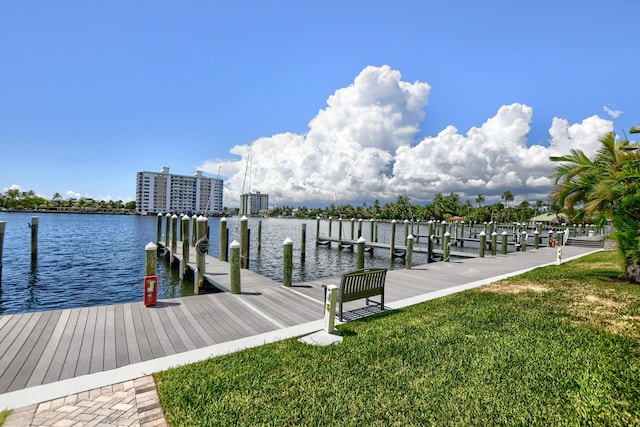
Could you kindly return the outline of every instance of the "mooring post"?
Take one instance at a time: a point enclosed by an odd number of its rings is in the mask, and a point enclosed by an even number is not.
[[[180,280],[184,280],[184,278],[188,268],[189,256],[189,225],[190,217],[184,214],[181,219],[182,255],[182,263],[181,261],[179,276]]]
[[[434,235],[434,224],[433,220],[429,220],[428,223],[428,233],[430,237]]]
[[[374,222],[374,235],[373,240],[374,242],[378,242],[378,223],[376,222]]]
[[[240,268],[241,270],[240,253],[241,245],[236,239],[229,245],[230,255],[230,274],[231,294],[241,294],[241,275]]]
[[[497,250],[497,232],[495,231],[494,230],[491,234],[491,254],[492,256],[496,256]]]
[[[145,260],[145,276],[155,276],[156,274],[157,249],[157,244],[156,246],[152,241],[145,246],[145,251],[146,255]]]
[[[441,224],[440,222],[441,228],[441,233],[443,244],[443,249],[444,247],[444,234],[448,232],[446,228],[446,221],[444,220],[442,220]],[[450,233],[449,234],[450,236]],[[449,240],[450,242],[450,239]]]
[[[171,219],[171,215],[172,214],[168,213],[165,216],[165,246],[164,244],[165,250],[169,250],[170,246],[170,231],[171,227],[170,225]]]
[[[301,262],[303,263],[305,262],[306,252],[306,223],[302,223],[301,238]]]
[[[363,237],[362,236],[362,218],[359,218],[358,221],[358,229],[357,238]]]
[[[365,243],[365,239],[361,236],[357,241],[357,265],[356,269],[361,270],[359,269],[364,269],[364,261]]]
[[[483,230],[482,230],[479,235],[480,239],[479,251],[479,255],[482,259],[485,255],[486,239],[486,232]]]
[[[228,243],[228,238],[227,221],[226,217],[221,217],[219,225],[219,237],[220,235],[219,244],[219,260],[225,262],[227,261]]]
[[[197,227],[197,235],[198,239],[196,243],[196,264],[198,273],[194,278],[194,294],[199,294],[199,287],[203,285],[204,281],[205,268],[206,266],[205,255],[208,251],[207,224],[209,218],[201,216],[196,219]]]
[[[32,260],[37,258],[38,246],[38,235],[39,217],[33,216],[31,220],[31,256]]]
[[[429,237],[428,235],[428,243],[427,252],[428,250],[427,257],[427,262],[429,263],[434,262],[433,254],[434,244],[434,236],[430,235]]]
[[[408,242],[409,230],[409,221],[410,220],[406,219],[404,221],[404,246],[407,246]]]
[[[315,236],[316,247],[319,243],[319,239],[320,225],[320,218],[318,215],[316,218],[316,238]]]
[[[174,263],[173,262],[174,255],[177,251],[177,247],[178,223],[178,217],[175,213],[171,218],[172,233],[171,234],[171,253],[170,264]]]
[[[160,243],[162,240],[162,220],[164,216],[162,213],[158,213],[157,216],[157,236],[156,243]]]
[[[370,222],[370,233],[369,238],[371,242],[375,242],[376,241],[374,237],[374,225],[375,221],[372,217],[369,222]]]
[[[391,223],[391,229],[390,250],[390,259],[392,260],[394,259],[395,251],[395,246],[396,226],[397,222],[394,218]]]
[[[407,238],[407,250],[405,260],[405,269],[411,269],[412,265],[412,255],[413,251],[414,239],[413,235],[410,234]]]
[[[523,230],[521,233],[521,250],[524,252],[526,252],[527,240],[528,236],[527,233],[528,232]]]
[[[533,233],[534,237],[534,249],[539,249],[539,240],[540,234],[537,228]]]
[[[355,218],[352,217],[351,220],[351,225],[350,240],[354,241],[354,237],[355,229],[354,231],[355,223]]]
[[[195,246],[196,242],[198,238],[197,233],[197,219],[198,217],[195,213],[191,218],[191,226],[192,230],[191,237],[191,246]]]
[[[333,217],[329,216],[328,221],[328,235],[329,239],[331,238],[332,234],[332,218]],[[329,245],[330,247],[330,242]]]
[[[246,216],[242,216],[240,220],[240,234],[241,256],[240,265],[242,269],[248,269],[249,259],[249,248],[248,225],[248,219]]]
[[[502,232],[501,237],[502,235],[501,247],[501,251],[502,255],[507,255],[508,245],[508,234],[506,230]]]
[[[449,246],[450,238],[450,234],[451,233],[447,232],[443,235],[443,241],[442,245],[443,253],[443,261],[445,262],[449,262],[450,260],[450,244]]]
[[[292,274],[293,262],[292,258],[293,248],[293,241],[288,237],[283,241],[284,261],[283,282],[283,286],[290,287],[292,284]]]
[[[338,241],[339,249],[342,243],[342,220],[341,216],[338,220]]]
[[[258,223],[258,227],[257,246],[257,252],[259,253],[261,250],[261,245],[262,227],[262,220],[259,220]]]

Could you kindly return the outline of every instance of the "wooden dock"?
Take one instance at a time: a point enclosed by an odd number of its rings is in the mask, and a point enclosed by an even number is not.
[[[333,237],[318,237],[318,245],[326,245],[332,243],[338,244],[340,249],[345,249],[354,250],[357,246],[358,242],[356,240],[344,239],[340,239]],[[367,242],[365,244],[365,249],[369,252],[375,249],[380,249],[385,250],[390,253],[391,249],[391,245],[388,243],[374,242]],[[462,258],[476,258],[480,255],[476,253],[450,250],[450,256]],[[407,250],[407,247],[403,245],[394,245],[394,257],[403,257]],[[417,246],[413,246],[413,253],[428,254],[429,252],[427,248]],[[443,253],[443,249],[434,248],[431,253],[442,257]],[[455,245],[450,248],[455,248]]]
[[[283,287],[280,283],[243,269],[242,274],[242,294],[235,295],[225,292],[162,300],[152,307],[145,307],[142,302],[142,282],[139,302],[18,314],[0,315],[0,410],[7,401],[2,399],[15,391],[30,393],[30,388],[96,373],[107,373],[111,370],[236,340],[320,320],[324,317],[323,284],[338,284],[338,277],[295,284],[291,287]],[[480,281],[554,262],[557,252],[549,248],[500,256],[425,264],[409,270],[403,269],[388,271],[385,298],[387,306],[395,308],[414,303],[418,299],[432,293],[478,285]],[[207,278],[224,288],[229,282],[229,265],[207,255]],[[589,248],[564,247],[564,257],[580,256],[594,250]],[[346,318],[364,307],[364,300],[345,304]]]

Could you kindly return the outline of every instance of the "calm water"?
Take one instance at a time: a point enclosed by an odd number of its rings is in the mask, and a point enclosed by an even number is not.
[[[6,221],[0,288],[0,314],[129,302],[142,300],[142,283],[145,272],[145,246],[157,238],[157,217],[102,215],[12,213],[0,212],[0,221]],[[294,241],[293,281],[298,282],[338,276],[356,268],[356,253],[352,252],[315,245],[316,221],[272,218],[250,218],[250,269],[278,281],[282,281],[283,242],[288,237]],[[163,259],[159,257],[157,265],[159,280],[158,298],[171,298],[193,294],[193,281],[180,282],[176,269],[171,270]],[[365,254],[365,267],[404,268],[404,260],[390,261],[387,250],[378,249],[375,255]],[[219,257],[219,218],[213,218],[209,220],[211,248],[209,254]],[[32,262],[30,252],[31,216],[39,216],[37,261]],[[239,239],[239,218],[228,218],[230,241]],[[391,233],[390,224],[378,224],[378,241],[389,242]],[[302,224],[306,224],[306,257],[303,263],[300,256]],[[404,225],[397,224],[396,244],[404,245]],[[351,221],[343,221],[343,238],[351,238]],[[369,222],[363,221],[362,234],[367,241],[371,240]],[[426,263],[426,255],[414,254],[413,264]],[[328,234],[328,221],[321,221],[320,235]],[[258,252],[258,221],[262,222],[261,248]],[[332,236],[338,236],[338,221],[332,221]],[[358,225],[356,220],[354,228],[357,237]],[[417,246],[426,245],[422,240]],[[427,228],[421,229],[425,235]]]

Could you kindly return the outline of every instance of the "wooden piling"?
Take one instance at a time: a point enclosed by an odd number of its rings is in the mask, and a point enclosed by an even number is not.
[[[178,217],[175,213],[171,218],[171,225],[172,229],[171,236],[171,252],[172,254],[170,262],[171,264],[173,261],[173,257],[177,250],[178,225]]]
[[[450,244],[449,246],[450,238],[450,234],[451,233],[447,232],[443,234],[443,241],[442,245],[443,253],[443,261],[445,262],[449,262],[450,260]]]
[[[396,226],[397,222],[394,218],[391,223],[391,229],[390,250],[390,259],[393,260],[395,255],[395,246]]]
[[[162,240],[162,220],[164,215],[162,213],[158,213],[157,216],[157,236],[156,243],[160,243]]]
[[[165,244],[164,246],[167,250],[170,246],[170,227],[171,215],[172,214],[168,213],[165,216]]]
[[[342,242],[342,218],[339,218],[338,221],[338,246],[340,249]]]
[[[186,273],[188,268],[189,252],[189,225],[190,217],[184,214],[181,219],[182,249],[182,261],[180,267],[180,271],[179,276],[180,280],[184,280],[185,273]]]
[[[501,251],[502,255],[507,255],[507,247],[508,243],[507,242],[508,238],[508,234],[507,231],[503,231],[501,235],[502,236],[501,247]]]
[[[328,219],[329,223],[328,224],[328,237],[331,238],[332,234],[332,219],[331,215]],[[330,242],[329,245],[330,247]]]
[[[491,254],[492,256],[496,256],[497,252],[497,232],[495,231],[494,230],[491,234]]]
[[[363,237],[362,236],[362,218],[359,218],[358,221],[358,229],[357,238]]]
[[[192,229],[191,238],[191,246],[195,246],[196,242],[198,238],[197,233],[197,219],[198,217],[195,213],[191,218],[191,225]]]
[[[375,242],[376,240],[374,234],[375,221],[372,217],[369,222],[370,222],[370,233],[369,237],[370,241]]]
[[[262,227],[262,220],[259,220],[258,222],[258,226],[257,245],[257,252],[259,253],[261,250],[261,245]]]
[[[301,262],[304,263],[305,262],[306,252],[306,224],[304,223],[302,224],[301,237],[301,255],[300,253],[301,258]]]
[[[479,235],[480,239],[479,250],[479,257],[483,258],[485,256],[486,242],[486,233],[483,229],[483,231],[481,231]]]
[[[357,269],[364,269],[364,259],[365,243],[365,239],[361,236],[357,241]]]
[[[406,219],[404,221],[404,246],[406,247],[408,243],[409,229],[409,221],[410,220]]]
[[[219,242],[219,257],[220,261],[227,261],[228,236],[227,221],[226,217],[222,217],[220,221],[220,228],[219,233],[220,237]]]
[[[411,269],[412,265],[412,255],[413,251],[414,239],[413,235],[410,234],[407,238],[407,250],[405,260],[405,269]]]
[[[316,218],[316,232],[315,236],[316,247],[319,243],[320,223],[320,218],[318,215]]]
[[[208,218],[201,216],[196,219],[197,227],[197,235],[198,239],[196,243],[196,264],[198,273],[196,277],[194,277],[194,293],[198,294],[200,285],[201,287],[204,283],[204,277],[206,264],[205,259],[205,255],[208,251],[208,240],[206,236],[207,232],[207,228]]]
[[[31,256],[32,260],[37,258],[38,246],[38,235],[39,217],[33,216],[31,220]]]
[[[249,269],[249,242],[248,223],[248,219],[246,216],[242,216],[240,220],[240,238],[241,252],[240,267],[243,269]]]
[[[536,229],[533,234],[534,234],[534,249],[538,249],[539,247],[539,240],[540,234],[539,236],[539,231]]]
[[[240,253],[241,245],[238,241],[234,240],[229,246],[230,252],[230,282],[231,290],[230,288],[232,294],[241,294],[241,274],[240,270],[241,268]]]
[[[156,274],[157,249],[157,244],[156,246],[153,242],[151,242],[145,246],[145,251],[146,255],[145,260],[145,276],[155,276]]]
[[[292,258],[293,248],[293,241],[287,237],[283,243],[284,256],[283,271],[283,286],[290,287],[292,284],[292,274],[293,262]]]
[[[446,228],[446,221],[444,220],[440,223],[441,229],[441,231],[440,229],[443,245],[443,250],[444,248],[444,235],[448,232]],[[449,234],[450,236],[450,233]]]
[[[527,233],[526,231],[522,231],[521,234],[521,250],[524,252],[526,252],[527,238]]]
[[[354,236],[355,230],[354,231],[355,222],[355,218],[351,218],[351,225],[350,240],[354,240]]]

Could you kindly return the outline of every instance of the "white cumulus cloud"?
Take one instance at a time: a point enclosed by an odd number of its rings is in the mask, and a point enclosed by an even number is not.
[[[258,191],[269,194],[271,204],[317,204],[325,206],[337,199],[341,202],[369,200],[393,200],[405,192],[415,202],[431,202],[435,193],[458,193],[463,197],[473,198],[478,194],[498,198],[506,190],[529,200],[545,199],[550,189],[554,165],[549,162],[549,156],[568,153],[571,148],[583,149],[589,156],[596,152],[599,137],[614,129],[612,122],[595,116],[584,119],[581,123],[570,124],[566,119],[553,118],[548,146],[526,144],[534,109],[518,102],[500,107],[495,115],[478,127],[473,127],[464,135],[453,126],[446,127],[437,135],[417,140],[431,88],[426,82],[404,82],[400,72],[387,66],[378,67],[368,66],[347,87],[339,89],[327,99],[327,107],[310,120],[307,135],[285,133],[259,138],[251,144],[238,145],[229,150],[241,159],[228,161],[206,160],[200,169],[216,175],[219,167],[225,178],[225,206],[238,206],[241,192]]]

